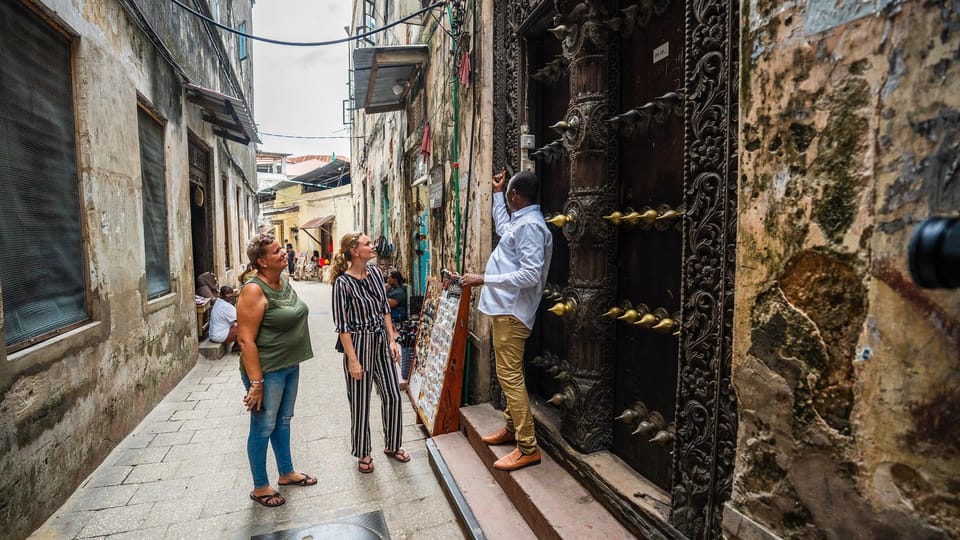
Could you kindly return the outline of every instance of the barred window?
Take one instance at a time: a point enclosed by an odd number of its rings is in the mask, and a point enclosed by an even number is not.
[[[0,164],[0,179],[5,189],[0,201],[0,272],[5,328],[5,342],[10,353],[79,325],[90,317],[77,166],[71,48],[69,39],[20,2],[0,2]]]
[[[164,142],[164,128],[153,116],[141,107],[138,111],[142,185],[144,238],[147,290],[147,297],[152,298],[170,292],[169,257],[166,197]]]

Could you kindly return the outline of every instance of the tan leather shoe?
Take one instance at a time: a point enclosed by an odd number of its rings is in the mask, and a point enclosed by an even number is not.
[[[514,433],[507,430],[505,426],[501,430],[493,434],[485,436],[480,439],[487,445],[497,445],[516,442]]]
[[[515,449],[511,452],[498,460],[493,464],[495,469],[507,471],[513,471],[528,466],[541,463],[541,453],[538,448],[533,454],[523,454],[519,449]]]

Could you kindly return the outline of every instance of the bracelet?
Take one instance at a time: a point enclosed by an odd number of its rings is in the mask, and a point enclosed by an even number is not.
[[[261,379],[259,380],[253,380],[249,381],[251,385],[262,385],[264,381],[265,380]]]

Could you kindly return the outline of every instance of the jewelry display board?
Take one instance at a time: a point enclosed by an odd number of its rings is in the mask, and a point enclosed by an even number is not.
[[[426,427],[431,436],[452,432],[458,430],[459,410],[461,402],[470,298],[470,287],[462,287],[458,279],[447,277],[442,281],[430,278],[424,299],[415,346],[415,362],[410,374],[407,390],[420,420]]]

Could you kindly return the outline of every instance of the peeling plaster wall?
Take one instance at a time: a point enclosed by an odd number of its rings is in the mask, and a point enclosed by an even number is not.
[[[474,145],[472,164],[474,171],[470,176],[471,191],[467,197],[469,208],[465,208],[466,236],[464,262],[464,272],[482,273],[493,249],[492,190],[490,180],[493,175],[493,97],[494,93],[493,52],[494,48],[493,29],[494,0],[483,0],[476,3],[480,11],[477,23],[478,33],[475,39],[473,66],[477,103],[471,93],[466,101],[464,121],[468,121],[474,107],[477,112],[476,124],[473,128]],[[491,379],[492,338],[491,328],[487,318],[475,310],[479,300],[479,291],[474,291],[472,302],[469,344],[471,359],[468,375],[470,384],[466,390],[469,403],[482,403],[490,400],[489,384]],[[469,141],[462,141],[461,156],[469,154]],[[469,14],[467,20],[472,25]]]
[[[743,2],[739,211],[733,379],[740,406],[738,452],[731,507],[784,538],[943,538],[960,536],[960,291],[927,291],[911,282],[906,262],[908,237],[916,223],[931,215],[958,215],[960,195],[957,161],[960,150],[960,12],[956,1],[870,3],[873,8],[839,9],[833,1],[779,2]]]
[[[55,510],[83,480],[197,361],[197,343],[191,246],[189,180],[187,165],[187,133],[193,133],[212,149],[219,143],[195,106],[184,100],[179,77],[115,0],[40,0],[30,3],[75,37],[73,60],[77,155],[92,315],[89,324],[10,355],[0,348],[0,511],[5,537],[24,538]],[[153,299],[146,299],[137,108],[138,96],[164,120],[171,293]],[[165,41],[189,40],[190,46],[179,59],[199,84],[218,88],[219,70],[207,37],[191,22],[182,22],[178,34],[165,36]],[[240,163],[249,163],[246,174],[254,172],[254,148],[235,145],[230,150]],[[249,2],[236,2],[234,6],[249,13]],[[213,180],[218,182],[221,164],[214,164]],[[76,261],[77,271],[84,271],[83,261]]]

